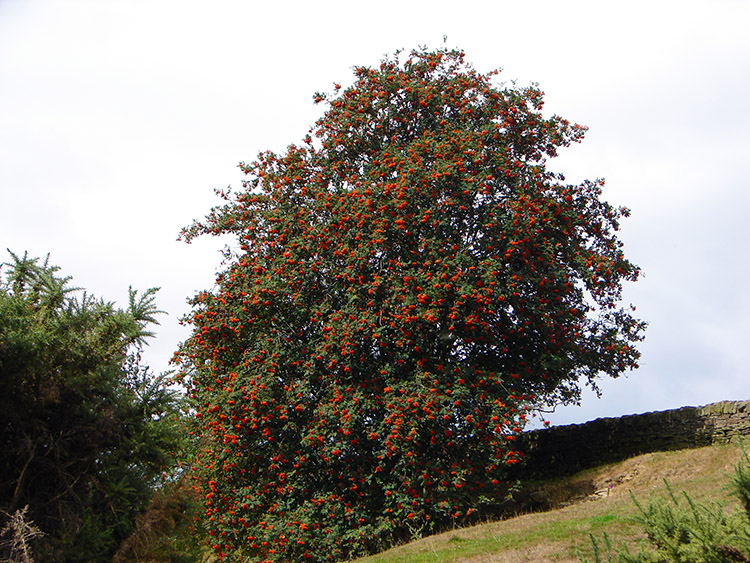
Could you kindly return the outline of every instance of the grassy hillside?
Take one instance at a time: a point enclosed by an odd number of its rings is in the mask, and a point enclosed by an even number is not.
[[[735,446],[711,446],[697,449],[645,454],[625,461],[588,470],[568,478],[540,483],[534,497],[558,507],[552,510],[522,515],[505,520],[448,532],[413,542],[374,556],[358,560],[357,563],[505,562],[510,563],[577,562],[576,546],[586,555],[590,554],[589,533],[599,537],[604,530],[617,542],[623,540],[632,543],[640,541],[640,528],[628,520],[638,512],[631,499],[630,490],[639,501],[646,501],[650,495],[665,496],[664,478],[675,491],[685,491],[696,500],[719,500],[733,507],[734,501],[724,489],[729,474],[740,457],[740,449]]]

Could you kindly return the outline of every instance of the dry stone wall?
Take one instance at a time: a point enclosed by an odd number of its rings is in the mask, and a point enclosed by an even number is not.
[[[518,447],[524,454],[524,464],[517,468],[518,474],[524,478],[568,475],[589,467],[622,460],[643,453],[699,447],[712,444],[726,443],[738,436],[750,436],[750,401],[726,401],[699,407],[685,407],[678,409],[612,418],[601,418],[587,423],[554,427],[526,432],[519,436]]]

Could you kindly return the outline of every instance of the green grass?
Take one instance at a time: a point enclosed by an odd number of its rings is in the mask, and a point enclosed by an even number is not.
[[[568,478],[544,482],[537,485],[557,505],[585,491],[603,491],[598,500],[578,500],[562,508],[522,515],[505,520],[447,532],[415,541],[374,556],[358,560],[357,563],[429,563],[470,561],[474,563],[495,562],[500,563],[543,562],[577,563],[576,549],[590,557],[589,533],[599,538],[605,530],[616,544],[624,542],[632,546],[643,539],[640,528],[630,520],[637,510],[630,496],[631,491],[639,500],[646,501],[650,495],[665,496],[664,478],[675,491],[686,490],[696,501],[715,500],[732,504],[725,487],[728,477],[740,456],[740,448],[733,446],[711,446],[697,449],[646,454],[618,463],[589,470]]]

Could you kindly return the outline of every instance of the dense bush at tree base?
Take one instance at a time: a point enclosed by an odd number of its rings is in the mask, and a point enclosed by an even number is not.
[[[182,479],[163,486],[155,492],[146,508],[135,520],[133,532],[120,546],[111,563],[197,563],[205,560],[204,534],[197,521],[197,512],[200,505],[196,498],[193,490]]]

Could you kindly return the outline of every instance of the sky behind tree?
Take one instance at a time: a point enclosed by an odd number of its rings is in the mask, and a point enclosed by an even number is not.
[[[547,164],[572,182],[605,177],[604,199],[632,210],[621,231],[627,257],[643,268],[644,278],[625,288],[624,297],[649,324],[640,369],[616,380],[602,380],[603,398],[585,392],[581,407],[560,408],[548,417],[554,424],[750,397],[750,308],[749,195],[745,170],[750,148],[750,50],[750,3],[739,0],[631,2],[623,6],[591,1],[487,2],[309,2],[263,3],[218,0],[212,3],[169,0],[0,0],[0,249],[46,256],[79,286],[124,305],[129,284],[140,290],[159,285],[158,307],[168,312],[144,356],[155,371],[165,370],[178,342],[189,334],[177,321],[188,311],[187,297],[212,286],[225,240],[205,239],[188,245],[175,241],[180,230],[219,203],[213,188],[241,187],[240,161],[252,161],[260,150],[281,150],[301,140],[323,109],[312,102],[313,93],[353,83],[353,65],[377,65],[385,54],[422,45],[460,47],[479,72],[502,68],[498,82],[537,83],[546,93],[545,111],[590,127],[585,139]]]

